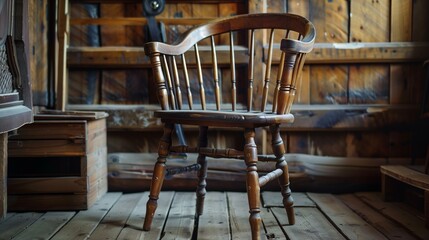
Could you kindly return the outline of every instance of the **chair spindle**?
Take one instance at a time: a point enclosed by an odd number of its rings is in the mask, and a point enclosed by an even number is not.
[[[212,56],[213,72],[213,76],[215,92],[216,105],[216,109],[219,111],[221,109],[220,105],[221,99],[219,84],[218,70],[218,66],[216,52],[215,41],[214,36],[211,36],[211,44]]]
[[[235,61],[234,42],[233,36],[233,32],[231,32],[229,33],[230,41],[230,57],[231,77],[231,81],[232,87],[231,85],[232,103],[232,111],[236,111],[236,76]]]
[[[198,44],[195,44],[194,46],[196,62],[197,68],[198,80],[200,92],[200,98],[201,106],[202,110],[206,110],[206,106],[205,91],[203,80],[203,76],[202,72],[201,61],[199,53]]]
[[[276,83],[274,90],[272,112],[277,112],[278,102],[278,98],[280,86],[281,79],[283,71],[285,58],[285,53],[281,51],[281,55],[278,70],[277,72]]]
[[[190,86],[190,82],[188,72],[187,65],[186,61],[185,54],[181,54],[182,62],[183,71],[185,79],[185,84],[187,96],[189,109],[192,110],[193,108],[192,94]]]
[[[269,42],[268,57],[265,72],[264,82],[263,91],[262,103],[261,108],[261,112],[264,112],[266,107],[268,96],[269,87],[270,83],[271,68],[272,60],[273,45],[274,33],[274,29],[271,29]]]
[[[249,56],[248,71],[248,84],[247,103],[247,108],[248,112],[252,111],[253,97],[253,90],[254,70],[254,29],[250,30],[250,47],[249,52],[250,58]]]
[[[182,109],[182,95],[180,87],[180,81],[178,71],[177,63],[175,57],[176,56],[172,56],[173,71],[174,81],[173,80],[174,87],[174,92],[176,97],[177,103],[177,109]]]
[[[168,66],[166,55],[162,55],[162,66],[164,69],[164,71],[167,82],[168,99],[169,103],[171,109],[175,109],[176,104],[175,101],[173,90],[171,77],[169,65]]]

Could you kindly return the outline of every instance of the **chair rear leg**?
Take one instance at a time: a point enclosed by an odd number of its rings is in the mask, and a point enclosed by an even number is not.
[[[172,124],[164,124],[164,133],[160,141],[158,148],[158,158],[154,168],[150,189],[149,199],[146,206],[146,213],[144,221],[143,230],[148,231],[150,230],[152,221],[157,207],[157,202],[161,189],[165,175],[166,169],[166,159],[169,153],[171,142],[171,135],[174,128]]]
[[[207,163],[206,156],[199,154],[197,161],[198,165],[199,163],[201,167],[198,173],[198,184],[196,192],[197,197],[196,208],[196,212],[197,216],[202,215],[203,213],[204,205],[204,201],[206,193],[206,188],[207,182],[206,184],[207,170]],[[207,133],[208,127],[204,126],[200,126],[199,139],[199,147],[207,147]]]
[[[244,157],[247,168],[247,174],[246,179],[247,191],[250,213],[249,219],[252,235],[252,240],[260,239],[260,226],[261,222],[260,209],[260,195],[259,176],[257,170],[257,163],[258,159],[257,152],[257,147],[254,140],[255,134],[255,129],[245,129],[245,136]]]
[[[282,170],[283,172],[281,176],[278,179],[281,189],[281,193],[283,197],[283,204],[288,216],[288,220],[291,225],[295,224],[295,218],[293,206],[294,203],[292,198],[291,193],[289,178],[288,166],[284,156],[285,154],[285,147],[282,139],[280,135],[279,125],[272,125],[270,128],[272,136],[272,146],[275,157],[276,155],[277,162],[276,167]]]

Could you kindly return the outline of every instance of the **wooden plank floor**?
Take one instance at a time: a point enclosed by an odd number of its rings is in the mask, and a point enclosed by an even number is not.
[[[142,232],[142,228],[148,192],[126,194],[109,192],[87,211],[69,211],[8,213],[5,219],[0,222],[0,239],[155,239],[250,239],[248,219],[247,198],[245,193],[233,192],[208,192],[205,201],[205,212],[197,221],[194,217],[195,194],[191,192],[162,192],[158,204],[158,209],[150,232]],[[296,225],[288,225],[286,215],[281,203],[280,193],[274,192],[262,192],[262,201],[264,207],[261,211],[264,239],[378,239],[429,239],[429,229],[425,228],[422,213],[402,203],[390,202],[383,202],[380,193],[365,192],[361,193],[338,195],[314,193],[294,193]]]

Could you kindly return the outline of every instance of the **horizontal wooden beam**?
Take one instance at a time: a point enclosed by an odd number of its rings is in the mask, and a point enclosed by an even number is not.
[[[67,64],[69,68],[107,68],[105,67],[114,68],[135,68],[150,67],[149,57],[146,57],[143,47],[69,47],[67,55]],[[216,48],[217,52],[218,62],[219,66],[230,65],[228,46],[219,46]],[[248,59],[248,51],[246,47],[237,46],[235,49],[235,59],[237,63],[247,63]],[[209,63],[211,60],[211,52],[209,46],[199,46],[201,61],[203,65]],[[188,65],[192,66],[195,61],[194,51],[192,50],[185,54]],[[180,58],[177,58],[178,63],[180,63]]]
[[[369,42],[367,43],[316,43],[314,49],[306,58],[306,63],[311,64],[325,64],[360,63],[387,63],[410,62],[417,62],[429,59],[429,42]],[[278,62],[280,58],[280,51],[276,51],[273,57],[275,62]]]
[[[417,62],[429,59],[429,43],[415,42],[384,42],[382,43],[322,43],[316,44],[314,49],[307,57],[306,64],[336,64],[359,63],[386,63]],[[73,68],[133,68],[150,67],[149,60],[145,55],[142,47],[69,47],[67,57],[68,67]],[[229,65],[229,59],[228,46],[217,46],[219,65]],[[248,48],[236,46],[236,62],[245,64],[248,60]],[[203,61],[211,59],[211,53],[209,48],[205,46],[200,46],[201,58]],[[280,57],[280,50],[273,52],[273,62],[278,64]],[[188,62],[195,62],[192,50],[186,57]],[[266,56],[266,50],[263,55]]]
[[[135,25],[144,25],[147,23],[147,19],[143,17],[117,17],[113,18],[76,18],[70,19],[70,24],[73,25],[126,25],[130,26]],[[158,17],[156,20],[165,24],[166,25],[197,25],[205,23],[214,19],[212,18],[165,18]]]
[[[118,0],[69,0],[69,2],[73,4],[74,3],[118,3]],[[240,0],[199,0],[198,3],[244,3],[248,1]],[[172,3],[195,3],[195,0],[168,0],[167,4]],[[119,2],[124,3],[140,3],[143,1],[139,0],[122,0]]]

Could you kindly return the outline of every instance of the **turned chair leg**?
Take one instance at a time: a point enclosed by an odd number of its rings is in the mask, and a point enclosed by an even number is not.
[[[257,147],[254,140],[255,134],[255,129],[245,129],[245,138],[244,155],[245,161],[247,168],[247,174],[246,179],[247,191],[250,213],[249,219],[252,235],[252,240],[260,239],[260,226],[261,222],[260,209],[260,193],[259,176],[257,172],[257,163],[258,159],[257,152]]]
[[[157,207],[157,202],[161,189],[165,175],[166,169],[166,159],[169,153],[171,142],[171,135],[175,125],[169,124],[165,124],[164,129],[164,133],[160,141],[158,148],[158,158],[154,168],[150,189],[149,199],[146,206],[146,213],[144,221],[143,230],[148,231],[150,230],[152,221]]]
[[[281,189],[281,193],[283,197],[283,204],[285,209],[287,213],[288,221],[291,225],[295,224],[295,218],[293,206],[294,203],[292,198],[291,193],[289,178],[288,166],[284,156],[285,154],[285,149],[283,141],[280,135],[279,125],[273,125],[270,127],[272,138],[272,147],[275,157],[276,155],[277,162],[276,167],[283,171],[282,175],[278,178]]]
[[[198,172],[198,184],[196,192],[197,199],[196,206],[196,212],[197,216],[202,215],[203,213],[204,205],[204,201],[206,193],[206,188],[207,182],[206,184],[207,170],[207,163],[206,156],[200,154],[198,157],[197,162],[201,167],[199,171]],[[199,147],[207,147],[207,133],[208,127],[204,126],[200,126],[199,139]]]

